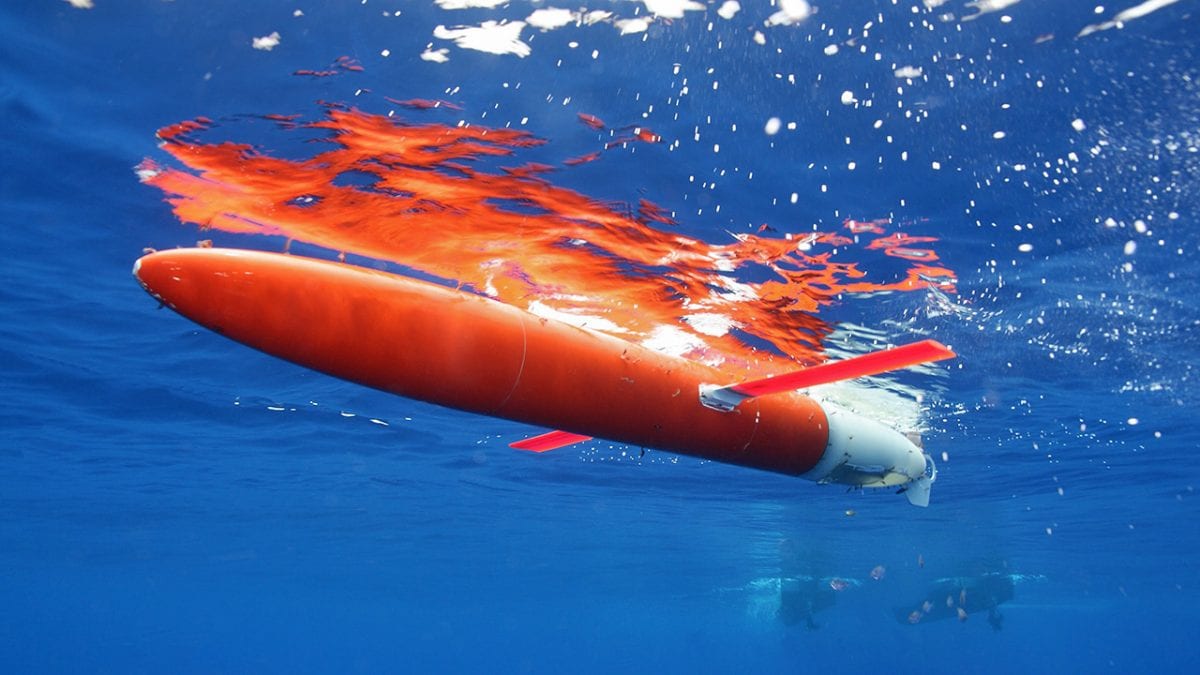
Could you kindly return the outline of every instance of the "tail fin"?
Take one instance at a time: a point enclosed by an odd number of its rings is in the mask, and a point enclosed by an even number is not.
[[[839,361],[834,361],[776,376],[722,387],[711,385],[702,385],[700,391],[700,402],[707,407],[723,411],[732,411],[743,399],[804,388],[816,385],[874,375],[911,366],[956,357],[955,352],[935,340],[925,340],[919,342],[874,352]]]
[[[534,437],[511,443],[511,448],[541,453],[592,439],[592,437],[559,430],[555,430]]]
[[[932,458],[925,454],[926,470],[923,475],[907,484],[905,494],[911,505],[922,507],[928,507],[932,486],[937,476],[937,469]]]

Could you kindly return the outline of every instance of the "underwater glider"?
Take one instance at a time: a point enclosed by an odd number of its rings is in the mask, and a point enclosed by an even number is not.
[[[143,287],[160,302],[196,323],[251,347],[320,372],[399,395],[457,409],[560,430],[513,443],[513,447],[541,452],[594,437],[796,476],[817,482],[866,487],[904,486],[909,502],[926,507],[936,472],[932,459],[902,434],[879,423],[794,392],[799,388],[878,373],[955,356],[945,345],[929,340],[756,381],[721,386],[722,374],[714,368],[656,352],[630,342],[538,316],[494,300],[415,279],[339,263],[281,254],[231,249],[197,248],[153,252],[137,260],[132,271]]]

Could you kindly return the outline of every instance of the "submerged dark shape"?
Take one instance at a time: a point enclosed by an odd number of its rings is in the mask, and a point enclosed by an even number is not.
[[[847,577],[826,575],[831,566],[823,553],[805,548],[792,539],[784,539],[780,544],[779,604],[776,615],[780,622],[787,626],[801,625],[808,630],[815,630],[821,627],[814,618],[817,613],[833,607],[836,603],[838,594],[852,586],[857,586],[859,582]]]
[[[800,577],[784,577],[780,579],[780,603],[777,615],[782,623],[789,626],[801,624],[808,630],[816,630],[821,626],[815,622],[814,617],[816,613],[832,607],[836,602],[836,592],[828,580],[807,576]]]
[[[894,613],[899,622],[913,624],[956,618],[961,621],[966,621],[969,615],[986,611],[989,625],[996,631],[1002,629],[1003,617],[999,610],[999,605],[1012,599],[1015,593],[1014,576],[1006,573],[993,572],[972,576],[938,579],[921,600],[913,605],[897,608]]]

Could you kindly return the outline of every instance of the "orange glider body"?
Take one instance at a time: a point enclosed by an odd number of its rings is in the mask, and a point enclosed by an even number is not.
[[[484,297],[401,276],[338,263],[264,252],[197,248],[155,252],[138,260],[134,272],[141,284],[160,301],[191,320],[253,348],[323,373],[396,394],[452,408],[572,432],[566,436],[585,435],[797,476],[812,470],[826,451],[830,432],[825,409],[801,394],[787,393],[748,399],[726,412],[701,404],[700,388],[725,383],[719,371],[608,336],[544,318]]]

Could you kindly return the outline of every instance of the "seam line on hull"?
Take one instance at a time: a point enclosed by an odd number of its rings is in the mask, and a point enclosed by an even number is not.
[[[505,397],[496,407],[492,413],[497,413],[502,410],[515,392],[521,380],[527,356],[527,335],[525,321],[523,317],[518,317],[522,332],[522,353],[521,362],[514,382],[508,393]]]
[[[761,410],[756,400],[755,404],[756,406],[754,424],[749,438],[743,446],[738,456],[740,456],[747,452],[756,437],[761,419]]]

